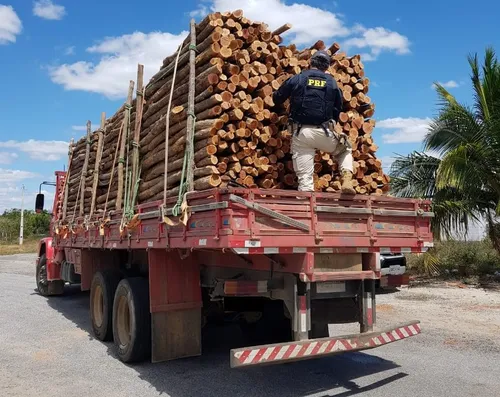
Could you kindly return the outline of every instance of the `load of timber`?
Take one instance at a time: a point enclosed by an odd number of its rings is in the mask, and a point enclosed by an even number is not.
[[[70,146],[66,184],[61,199],[60,218],[90,217],[115,210],[130,210],[134,205],[179,195],[186,172],[186,145],[192,150],[192,187],[196,190],[228,186],[232,183],[251,188],[278,189],[297,189],[297,181],[291,156],[291,136],[287,129],[287,103],[281,107],[274,106],[272,95],[286,79],[309,67],[309,58],[318,50],[326,50],[332,57],[333,63],[328,72],[336,79],[343,96],[343,111],[336,129],[348,135],[353,147],[355,187],[358,194],[383,194],[389,190],[389,177],[383,173],[381,160],[376,157],[377,146],[372,136],[375,106],[368,95],[369,79],[365,77],[364,67],[359,55],[348,57],[336,43],[328,47],[320,40],[308,48],[300,50],[293,44],[283,45],[281,35],[292,26],[285,25],[273,31],[266,24],[247,20],[240,9],[233,12],[211,14],[192,29],[192,33],[181,45],[176,53],[164,59],[162,66],[147,85],[143,86],[143,67],[139,65],[136,88],[131,80],[126,101],[116,114],[107,120],[102,116],[100,128],[93,132],[89,123],[86,136]],[[331,154],[318,152],[315,159],[314,178],[316,191],[337,192],[341,186],[338,165]]]

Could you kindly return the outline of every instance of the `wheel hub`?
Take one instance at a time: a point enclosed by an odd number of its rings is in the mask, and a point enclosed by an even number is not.
[[[117,318],[117,325],[119,344],[122,346],[127,346],[130,342],[131,338],[130,313],[130,309],[128,301],[125,296],[120,296],[118,301]]]
[[[104,303],[102,287],[99,284],[95,289],[93,299],[93,304],[94,320],[97,327],[101,327],[103,323],[104,319]]]
[[[46,286],[48,283],[47,276],[46,265],[41,265],[40,268],[38,276],[38,283],[43,286]]]

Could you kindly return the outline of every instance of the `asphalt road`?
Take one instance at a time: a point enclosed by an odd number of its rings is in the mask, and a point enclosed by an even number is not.
[[[111,396],[170,396],[174,397],[235,396],[292,396],[417,396],[445,397],[460,396],[500,396],[500,347],[494,339],[500,334],[500,293],[462,290],[457,293],[472,294],[473,298],[463,300],[472,313],[467,317],[466,309],[456,307],[445,291],[423,288],[416,291],[404,291],[379,296],[379,323],[385,324],[417,318],[422,307],[424,333],[420,336],[372,350],[368,353],[354,353],[311,361],[242,370],[229,369],[228,350],[237,331],[231,327],[211,331],[202,357],[160,364],[125,365],[114,356],[112,344],[102,343],[91,336],[88,317],[89,296],[75,287],[70,288],[66,296],[46,299],[35,292],[33,255],[0,256],[0,396],[41,396],[46,397]],[[474,324],[460,328],[456,326],[464,317],[478,324],[480,333],[475,332]],[[481,303],[470,309],[471,300],[480,295]],[[487,314],[474,319],[478,312]]]

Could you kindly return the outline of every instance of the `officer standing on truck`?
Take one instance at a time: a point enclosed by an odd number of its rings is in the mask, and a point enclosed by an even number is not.
[[[275,105],[281,105],[290,97],[290,107],[289,124],[292,135],[292,145],[293,165],[299,181],[298,191],[314,191],[314,159],[316,150],[331,153],[336,159],[342,172],[342,183],[341,192],[347,194],[356,194],[352,184],[353,172],[353,161],[351,145],[346,135],[342,133],[337,133],[334,129],[342,109],[342,94],[332,76],[325,73],[331,64],[331,57],[324,51],[316,51],[310,59],[310,69],[290,78],[274,93],[273,98]]]

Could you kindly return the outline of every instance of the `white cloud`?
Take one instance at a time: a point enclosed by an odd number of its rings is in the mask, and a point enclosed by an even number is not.
[[[66,56],[67,55],[74,55],[75,53],[75,46],[69,46],[71,47],[67,47],[64,52]]]
[[[28,171],[16,170],[0,168],[0,184],[7,184],[18,183],[21,181],[38,177],[38,174]]]
[[[20,19],[14,10],[12,6],[0,5],[0,45],[2,45],[16,42],[16,36],[20,34],[22,30],[22,23]]]
[[[55,4],[50,0],[40,0],[34,2],[33,9],[33,14],[41,18],[49,20],[60,20],[66,15],[65,7],[60,5]]]
[[[401,55],[410,53],[410,42],[407,37],[395,32],[382,27],[370,28],[366,28],[360,25],[356,25],[353,30],[362,36],[351,38],[345,41],[344,45],[348,50],[350,47],[361,48],[361,49],[366,48],[370,49],[370,56],[362,58],[362,59],[367,61],[376,59],[384,51],[394,52],[397,54]]]
[[[203,4],[200,4],[198,8],[194,10],[189,13],[189,16],[193,18],[202,17],[203,17],[209,13],[209,10],[207,6]]]
[[[99,93],[113,99],[123,98],[126,94],[129,80],[135,80],[137,63],[145,64],[145,77],[146,81],[157,71],[165,57],[173,53],[188,33],[173,34],[165,32],[154,32],[148,33],[136,32],[117,37],[106,38],[97,44],[87,48],[87,52],[99,56],[97,61],[81,60],[77,62],[64,64],[48,68],[53,83],[62,85],[66,90],[78,90]],[[331,42],[342,37],[351,37],[351,46],[361,48],[368,53],[367,59],[374,60],[383,51],[391,51],[401,54],[409,52],[409,42],[406,37],[383,28],[368,29],[359,25],[350,28],[345,24],[343,15],[301,3],[286,3],[282,0],[240,0],[235,8],[234,0],[201,0],[198,8],[190,13],[191,16],[201,16],[213,10],[233,10],[237,8],[243,9],[247,18],[257,21],[263,21],[273,29],[290,22],[294,27],[283,35],[299,46],[313,43],[319,39]]]
[[[367,49],[371,52],[362,59],[366,61],[375,60],[382,51],[391,51],[401,54],[409,53],[409,47],[410,43],[407,37],[382,27],[368,28],[358,24],[350,28],[345,23],[341,14],[335,13],[316,7],[300,3],[287,4],[281,0],[242,0],[238,2],[237,8],[243,9],[246,17],[254,20],[265,21],[272,30],[286,23],[292,23],[292,29],[283,35],[298,45],[310,44],[320,39],[328,39],[333,40],[340,37],[357,36],[347,40],[345,44],[354,47]],[[211,11],[235,10],[234,0],[212,0]],[[201,4],[198,10],[193,11],[196,16],[208,13],[206,5]]]
[[[438,82],[438,84],[439,84],[445,88],[458,88],[460,85],[461,84],[453,80],[449,80],[451,81],[443,82]],[[431,87],[433,89],[437,86],[434,84],[432,84]]]
[[[360,55],[363,62],[374,61],[377,59],[377,56],[370,53],[361,53]]]
[[[6,152],[0,152],[0,164],[11,164],[14,160],[18,158],[18,156],[16,153]]]
[[[394,132],[382,135],[383,142],[388,144],[411,143],[421,143],[428,132],[429,126],[432,121],[430,118],[404,118],[398,117],[396,118],[391,118],[383,120],[377,122],[377,127],[382,129],[395,130]]]
[[[21,142],[12,140],[8,141],[0,142],[0,148],[8,148],[18,150],[29,155],[30,158],[34,160],[45,161],[57,161],[67,155],[68,151],[68,143],[61,141],[42,141],[30,139],[30,140]]]
[[[299,3],[287,4],[283,1],[279,0],[238,0],[236,8],[234,0],[213,0],[211,10],[218,11],[233,10],[238,7],[243,10],[247,18],[258,21],[263,21],[269,25],[271,29],[275,29],[286,23],[292,24],[292,28],[282,36],[287,37],[297,45],[309,44],[319,39],[323,39],[343,37],[349,35],[350,31],[336,14],[326,10],[308,5]]]
[[[86,132],[87,130],[87,126],[85,125],[75,125],[71,127],[73,131]],[[99,128],[100,124],[101,123],[91,123],[92,131],[94,131]]]
[[[87,49],[88,52],[101,55],[101,59],[96,63],[81,61],[71,64],[65,64],[50,68],[50,75],[53,82],[62,85],[67,90],[77,90],[88,91],[102,94],[110,98],[115,99],[125,96],[128,88],[128,80],[136,80],[137,66],[138,62],[145,65],[145,81],[147,82],[160,67],[164,58],[174,52],[188,33],[184,31],[177,35],[159,32],[154,32],[147,34],[140,32],[116,37],[107,38],[98,44]]]
[[[0,187],[0,214],[7,210],[15,208],[20,208],[23,199],[22,188],[19,183],[10,183]],[[26,187],[24,194],[24,208],[28,210],[30,209],[34,209],[35,198],[38,191],[32,191]],[[50,191],[42,190],[42,192],[45,196],[44,205],[46,210],[52,210],[53,201],[55,196],[54,191]]]
[[[384,172],[388,173],[389,172],[393,162],[394,162],[395,158],[392,156],[384,156],[379,159],[382,161],[382,167],[384,171]]]

